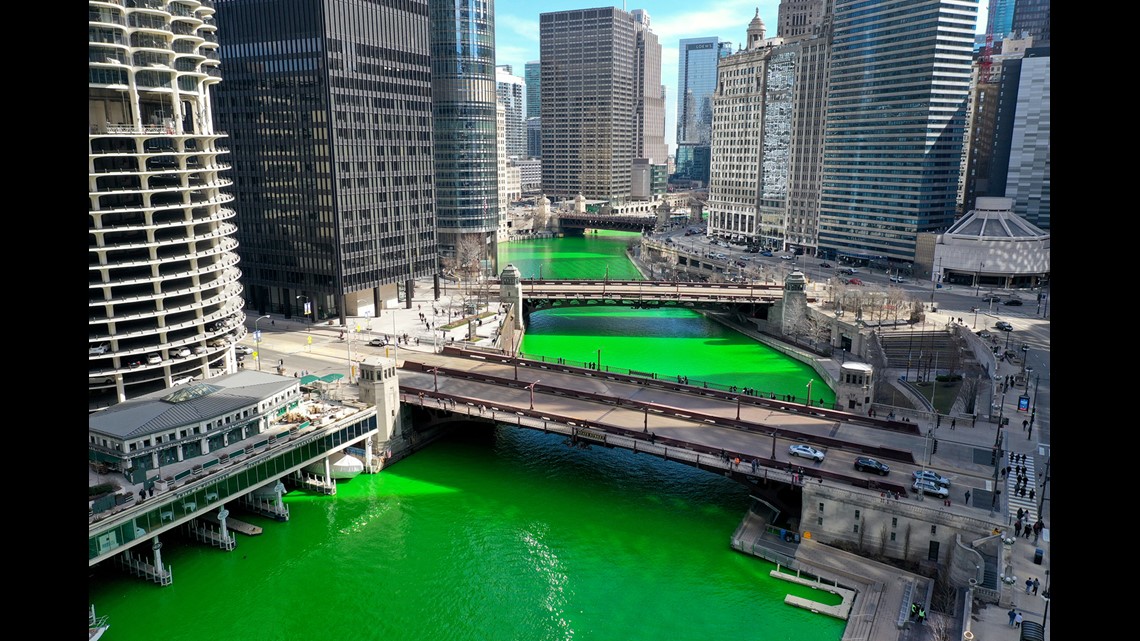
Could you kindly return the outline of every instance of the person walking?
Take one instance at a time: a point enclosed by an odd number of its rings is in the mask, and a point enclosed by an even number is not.
[[[1021,612],[1017,612],[1014,621],[1014,625],[1015,629],[1020,627],[1023,620],[1023,616]]]
[[[953,419],[951,420],[950,429],[953,430],[956,428],[956,419]]]
[[[965,493],[965,502],[968,506],[970,499],[971,493],[969,489]]]
[[[1040,583],[1038,579],[1034,578],[1032,586],[1032,593],[1035,597],[1038,593],[1038,591]]]
[[[1027,578],[1025,582],[1026,588],[1025,587],[1025,592],[1026,594],[1030,594],[1032,587],[1033,583],[1033,579],[1031,579]]]
[[[1011,627],[1013,627],[1018,614],[1016,609],[1012,608],[1008,611],[1009,625]]]

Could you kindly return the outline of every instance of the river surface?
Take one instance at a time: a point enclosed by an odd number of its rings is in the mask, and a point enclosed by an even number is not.
[[[787,593],[836,604],[834,596],[769,577],[775,565],[731,550],[729,540],[751,503],[745,488],[733,481],[680,464],[618,449],[570,447],[561,436],[508,427],[472,425],[377,474],[340,482],[335,498],[294,490],[285,496],[292,518],[284,524],[234,511],[233,516],[265,528],[256,538],[237,534],[238,547],[231,552],[198,546],[175,535],[164,536],[163,561],[172,567],[174,583],[164,588],[120,573],[108,562],[90,570],[89,599],[111,625],[106,641],[297,640],[486,641],[762,639],[766,641],[837,641],[845,622],[783,604]],[[588,361],[600,347],[603,364],[737,381],[756,374],[771,387],[786,375],[789,394],[804,385],[799,369],[757,350],[755,344],[693,313],[618,309],[605,318],[590,314],[534,314],[523,351],[574,350],[575,358]],[[557,242],[619,279],[637,272],[624,258],[624,241],[601,234],[583,239],[557,239],[541,250],[556,270],[571,269]],[[523,258],[510,257],[528,279]],[[149,556],[149,544],[137,549]]]

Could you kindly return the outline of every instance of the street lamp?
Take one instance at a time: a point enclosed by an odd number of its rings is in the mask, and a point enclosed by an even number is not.
[[[980,297],[980,272],[984,266],[984,262],[979,264],[979,269],[975,276],[975,282],[977,289],[976,294]]]
[[[1051,598],[1049,585],[1050,581],[1050,570],[1046,569],[1045,571],[1046,581],[1046,585],[1041,595],[1046,603],[1041,624],[1044,629],[1046,622],[1048,613],[1049,605]]]
[[[530,409],[533,410],[534,408],[534,387],[539,383],[541,379],[537,379],[528,386],[530,393]]]
[[[311,312],[310,311],[312,299],[310,297],[303,295],[297,295],[294,300],[305,299],[305,306],[302,313],[303,316],[309,316]],[[312,317],[310,321],[309,331],[311,332]]]
[[[1027,368],[1027,358],[1030,347],[1026,344],[1021,345],[1021,350],[1023,353],[1022,361],[1023,361],[1022,373],[1025,374],[1028,370],[1030,373],[1032,368]],[[1028,375],[1026,378],[1026,386],[1028,386]]]
[[[258,328],[258,322],[263,319],[270,318],[270,315],[264,315],[255,319],[255,330],[254,335],[257,354],[256,357],[258,371],[261,371],[260,344],[260,332]]]
[[[433,374],[434,391],[438,394],[438,374],[439,368],[437,367],[430,370]]]

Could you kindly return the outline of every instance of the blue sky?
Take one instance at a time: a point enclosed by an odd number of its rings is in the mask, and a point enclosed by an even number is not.
[[[526,62],[539,60],[539,17],[541,13],[608,6],[623,7],[627,12],[642,8],[650,15],[650,30],[657,34],[662,48],[662,81],[667,87],[665,138],[671,154],[675,152],[678,41],[685,38],[715,37],[732,42],[735,48],[744,42],[747,28],[757,9],[765,25],[767,37],[775,37],[779,0],[717,0],[711,6],[689,0],[631,0],[625,4],[610,2],[592,2],[588,0],[495,0],[496,39],[496,65],[511,65],[513,74],[523,78]],[[984,31],[987,0],[982,0],[979,34]]]

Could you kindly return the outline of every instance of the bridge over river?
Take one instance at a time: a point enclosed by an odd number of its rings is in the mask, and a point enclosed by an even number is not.
[[[422,407],[437,421],[480,419],[566,434],[573,441],[646,452],[706,469],[721,471],[743,480],[770,479],[800,483],[806,478],[907,495],[912,471],[923,468],[921,461],[929,441],[915,424],[825,409],[793,402],[698,387],[644,373],[628,375],[450,347],[439,354],[416,354],[402,363],[399,372],[401,401]],[[857,456],[870,456],[890,464],[893,472],[887,477],[856,471],[852,463]],[[809,444],[826,452],[822,462],[790,456],[788,447],[798,443]]]

